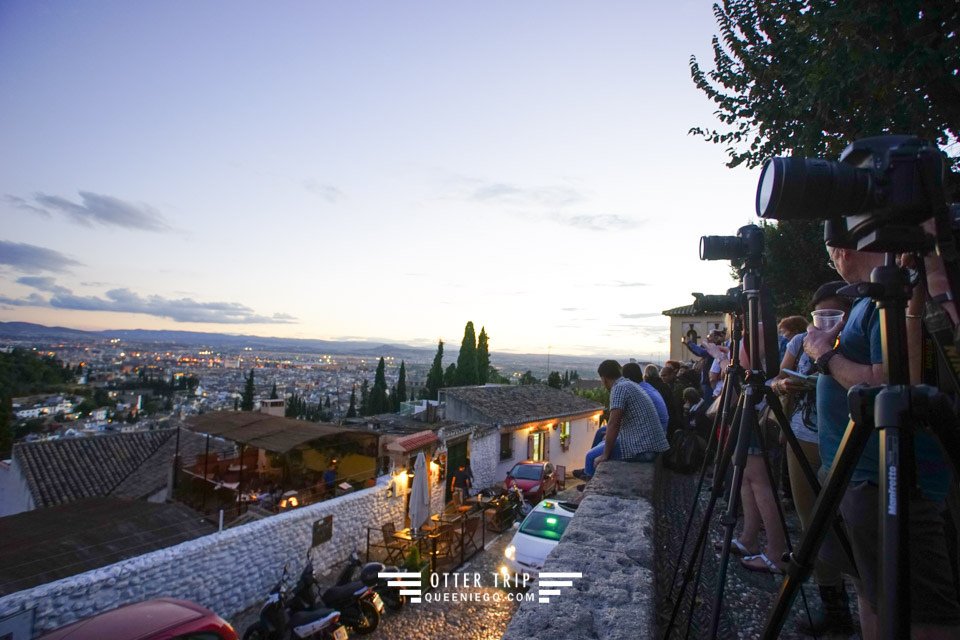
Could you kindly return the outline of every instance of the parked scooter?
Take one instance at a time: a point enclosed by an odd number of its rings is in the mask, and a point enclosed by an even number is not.
[[[389,579],[379,577],[378,574],[382,572],[397,572],[401,570],[397,567],[385,565],[379,562],[369,562],[365,564],[361,563],[358,552],[354,550],[347,560],[344,568],[337,577],[336,585],[344,585],[353,581],[357,569],[360,569],[359,579],[366,584],[370,584],[369,580],[376,579],[374,590],[380,595],[386,606],[392,611],[398,611],[404,607],[407,597],[400,593],[401,587],[392,587],[388,585]]]
[[[521,489],[514,483],[507,492],[507,497],[514,511],[515,524],[522,522],[525,517],[532,511],[533,507],[525,498]]]
[[[322,590],[316,579],[311,559],[303,570],[290,598],[291,609],[295,611],[309,610],[318,607],[329,607],[337,609],[341,615],[340,621],[359,635],[365,635],[373,632],[378,626],[385,607],[384,602],[372,587],[377,584],[376,572],[371,578],[368,574],[364,580],[350,582]]]
[[[322,608],[292,612],[291,613],[283,587],[287,574],[287,566],[285,566],[279,582],[271,589],[269,597],[261,608],[258,621],[247,627],[242,640],[286,640],[290,639],[313,640],[347,640],[348,636],[347,630],[340,622],[340,612],[331,608]]]

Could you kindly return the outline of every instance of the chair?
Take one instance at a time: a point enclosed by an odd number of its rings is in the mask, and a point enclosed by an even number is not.
[[[438,528],[435,534],[432,535],[435,537],[435,554],[437,558],[447,558],[452,556],[456,545],[453,526],[447,523],[442,523]]]
[[[395,526],[391,521],[382,525],[382,531],[384,547],[386,551],[386,564],[403,564],[406,545],[402,542],[394,537],[396,530]]]
[[[481,549],[477,543],[477,536],[481,519],[474,517],[467,520],[464,526],[463,536],[461,542],[462,551],[465,558],[473,555]]]
[[[566,474],[565,465],[555,465],[555,475],[559,489],[562,490],[566,489],[565,484]]]

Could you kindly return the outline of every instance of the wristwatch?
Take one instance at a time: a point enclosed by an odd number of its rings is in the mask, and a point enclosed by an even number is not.
[[[829,364],[830,360],[839,353],[839,349],[834,348],[818,357],[815,362],[815,366],[820,373],[826,375],[830,375]]]

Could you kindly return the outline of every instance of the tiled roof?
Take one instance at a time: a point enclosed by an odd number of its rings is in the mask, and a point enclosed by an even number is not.
[[[485,386],[445,388],[440,391],[447,400],[453,399],[466,405],[486,417],[489,424],[514,425],[529,422],[576,415],[598,411],[604,409],[600,404],[573,394],[542,385],[507,385],[497,386]]]
[[[166,486],[176,447],[176,429],[165,429],[16,444],[13,455],[26,481],[37,507],[48,507],[72,502],[86,498],[111,495],[138,498],[144,497]],[[183,429],[180,438],[181,458],[185,464],[191,464],[202,451],[205,441],[203,437]],[[213,441],[211,451],[224,450],[223,443]]]
[[[401,437],[394,442],[388,445],[388,449],[399,451],[406,453],[425,447],[438,441],[438,437],[434,431],[426,430],[407,436]]]
[[[185,506],[177,504],[158,504],[137,500],[98,497],[0,518],[0,537],[4,542],[0,547],[0,596],[80,573],[215,532],[216,528],[203,520]]]

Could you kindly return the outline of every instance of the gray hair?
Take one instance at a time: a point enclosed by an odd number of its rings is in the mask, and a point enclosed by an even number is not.
[[[659,378],[659,369],[656,365],[651,363],[644,367],[644,378]]]

